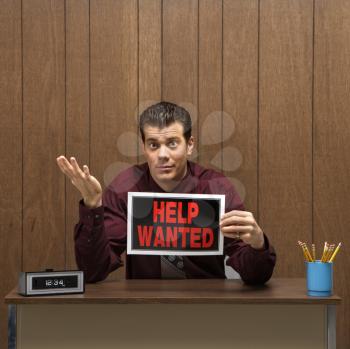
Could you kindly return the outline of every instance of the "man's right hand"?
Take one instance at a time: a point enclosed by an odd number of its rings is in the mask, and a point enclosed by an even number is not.
[[[96,208],[102,205],[102,188],[98,180],[90,174],[88,166],[86,165],[83,166],[83,170],[81,170],[75,158],[73,157],[70,158],[70,163],[64,155],[57,157],[57,163],[62,172],[70,179],[72,184],[79,190],[83,198],[85,205],[90,208]]]

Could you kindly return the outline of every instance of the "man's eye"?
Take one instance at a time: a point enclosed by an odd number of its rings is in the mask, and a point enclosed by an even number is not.
[[[177,142],[175,141],[171,141],[169,144],[170,147],[176,147],[177,146]]]
[[[157,148],[157,144],[153,143],[150,143],[149,146],[151,149],[156,149]]]

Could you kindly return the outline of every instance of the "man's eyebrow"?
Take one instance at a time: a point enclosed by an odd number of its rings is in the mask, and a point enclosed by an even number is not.
[[[180,140],[180,137],[176,136],[172,136],[168,138],[165,139],[168,141],[176,140]],[[159,140],[155,138],[148,138],[147,137],[146,142],[158,142]]]

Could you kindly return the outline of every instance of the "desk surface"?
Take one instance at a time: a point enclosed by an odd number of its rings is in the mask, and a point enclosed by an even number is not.
[[[159,303],[176,304],[284,304],[340,304],[341,298],[336,295],[329,297],[309,297],[306,293],[306,281],[302,278],[294,278],[276,279],[272,278],[266,285],[257,287],[245,285],[241,280],[207,279],[169,280],[148,279],[108,281],[94,284],[86,284],[85,294],[79,294],[25,297],[17,294],[17,287],[10,292],[5,298],[5,304],[83,304],[101,304],[105,303],[126,304],[155,304]]]

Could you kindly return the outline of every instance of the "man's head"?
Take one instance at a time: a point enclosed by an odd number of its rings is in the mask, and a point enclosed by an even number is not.
[[[148,163],[151,175],[158,185],[166,191],[172,191],[181,179],[185,176],[187,168],[187,157],[191,155],[193,148],[194,140],[191,134],[191,119],[189,113],[183,108],[168,102],[161,102],[147,108],[140,116],[140,131],[144,146],[144,153]]]

